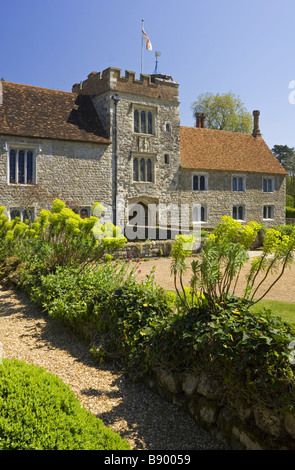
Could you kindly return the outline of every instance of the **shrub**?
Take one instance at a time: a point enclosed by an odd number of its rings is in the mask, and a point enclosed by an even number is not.
[[[295,218],[295,208],[287,206],[286,209],[286,218]]]
[[[22,261],[30,263],[32,259],[37,257],[46,267],[49,272],[54,271],[56,266],[83,266],[100,261],[104,256],[125,245],[126,239],[120,232],[119,228],[108,222],[104,225],[99,222],[99,217],[92,216],[84,219],[70,209],[65,207],[65,203],[59,200],[53,200],[51,211],[41,210],[39,215],[32,224],[23,223],[17,218],[11,221],[5,216],[3,207],[0,208],[0,233],[1,237],[0,252],[1,257],[1,244],[9,252],[18,255]],[[100,204],[94,203],[93,212],[99,216],[101,212]]]
[[[0,367],[0,450],[130,450],[129,444],[108,428],[89,411],[82,407],[78,399],[70,389],[57,377],[49,373],[45,369],[15,360],[3,359],[3,363]]]
[[[295,224],[289,224],[287,225],[275,226],[274,229],[280,232],[281,235],[286,235],[290,236],[294,230]]]
[[[117,357],[119,357],[125,366],[130,368],[137,367],[140,369],[144,366],[144,357],[151,338],[154,336],[155,332],[165,326],[167,319],[172,314],[173,310],[168,302],[164,290],[158,286],[154,286],[152,276],[148,276],[145,283],[137,284],[134,279],[130,279],[112,294],[107,300],[108,306],[104,302],[98,301],[94,310],[100,321],[100,328],[103,322],[105,331],[108,331],[108,342],[104,347],[104,351],[108,353],[113,351]]]
[[[293,196],[289,194],[287,194],[286,197],[286,206],[292,208],[294,208],[294,196]]]
[[[186,259],[190,253],[184,240],[180,238],[176,240],[172,256],[171,270],[174,276],[174,284],[183,308],[189,310],[193,307],[197,315],[199,310],[195,306],[201,306],[203,302],[202,297],[197,297],[200,293],[205,297],[210,306],[212,314],[216,312],[220,302],[225,303],[228,296],[234,295],[242,267],[249,258],[249,249],[261,229],[261,225],[255,222],[250,222],[243,226],[237,221],[225,216],[212,233],[201,251],[201,257],[191,262],[192,274],[190,286],[192,290],[188,297],[184,289],[182,278],[184,270],[188,269]],[[263,244],[263,249],[258,256],[252,259],[250,271],[245,284],[244,298],[256,303],[264,297],[283,274],[287,266],[293,262],[293,254],[295,250],[295,231],[294,226],[288,234],[283,234],[279,231],[274,229],[266,229]],[[271,284],[258,299],[254,297],[271,272],[278,272],[277,276]],[[177,285],[177,280],[180,284],[183,300]],[[262,279],[258,279],[258,274],[262,274]]]
[[[95,317],[92,315],[94,304],[105,299],[106,302],[113,291],[119,288],[128,278],[133,276],[135,267],[129,270],[126,263],[118,264],[111,262],[107,262],[98,266],[95,270],[88,266],[82,272],[80,268],[70,267],[57,267],[55,273],[38,275],[41,269],[40,266],[36,268],[37,274],[28,273],[26,269],[23,270],[22,277],[22,281],[28,288],[31,300],[43,308],[50,316],[63,321],[69,325],[73,325],[84,321],[91,322]]]
[[[169,317],[165,328],[157,331],[149,345],[147,361],[155,367],[159,364],[173,373],[185,370],[194,370],[200,372],[205,369],[213,371],[216,377],[219,376],[231,393],[244,397],[248,403],[263,402],[265,405],[295,412],[295,392],[294,369],[289,360],[290,351],[288,347],[295,336],[295,328],[267,310],[257,313],[250,313],[248,303],[241,299],[233,297],[227,301],[227,305],[219,305],[217,313],[213,314],[205,303],[201,309],[197,318],[192,311],[188,312],[180,311]]]

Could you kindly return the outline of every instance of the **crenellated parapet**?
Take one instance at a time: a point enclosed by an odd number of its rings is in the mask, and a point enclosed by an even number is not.
[[[179,84],[173,81],[171,76],[158,74],[154,75],[149,75],[141,74],[140,79],[136,79],[136,72],[125,71],[125,76],[121,76],[121,69],[110,67],[102,72],[93,72],[88,75],[87,79],[79,84],[73,85],[72,90],[75,93],[91,95],[100,95],[108,91],[110,91],[140,95],[156,99],[174,102],[178,102],[178,92]]]

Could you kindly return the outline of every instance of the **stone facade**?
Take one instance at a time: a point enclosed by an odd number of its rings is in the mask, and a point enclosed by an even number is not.
[[[86,207],[88,211],[96,200],[106,206],[106,212],[116,224],[125,227],[136,213],[131,209],[140,202],[145,217],[139,221],[138,225],[179,227],[181,217],[186,219],[185,228],[191,228],[194,222],[201,222],[202,228],[211,229],[218,223],[223,215],[235,216],[245,222],[255,220],[269,226],[285,223],[285,176],[282,171],[266,172],[265,176],[273,178],[273,188],[271,192],[263,192],[262,174],[249,166],[245,172],[204,167],[201,171],[193,166],[189,167],[182,165],[178,86],[169,76],[157,75],[142,75],[138,81],[133,72],[126,72],[122,77],[120,69],[110,68],[100,73],[92,72],[85,81],[73,86],[72,93],[76,96],[90,97],[103,129],[105,140],[91,134],[87,142],[81,131],[82,123],[78,122],[79,134],[76,139],[71,126],[71,133],[59,132],[60,126],[56,125],[56,138],[46,138],[46,123],[42,125],[43,133],[24,136],[23,128],[16,132],[5,128],[2,134],[0,125],[0,178],[1,204],[8,208],[11,215],[11,209],[31,205],[36,215],[45,202],[37,193],[46,193],[47,199],[60,197],[71,207]],[[33,153],[33,184],[16,184],[9,180],[9,150],[14,149],[30,149]],[[232,191],[232,176],[243,176],[245,185],[242,191]],[[202,175],[205,185],[199,190],[193,190],[193,175]],[[65,123],[65,128],[73,121],[72,111]],[[62,97],[59,91],[58,100],[64,99],[68,101],[70,93]],[[197,205],[199,213],[194,212]]]
[[[219,223],[223,215],[233,216],[233,206],[242,206],[244,209],[244,221],[247,223],[252,220],[259,222],[268,227],[285,224],[285,178],[279,174],[274,177],[274,192],[262,192],[262,185],[263,175],[255,173],[244,174],[245,190],[233,192],[232,187],[232,178],[236,173],[223,171],[217,172],[207,171],[208,179],[208,190],[204,191],[192,191],[192,176],[194,171],[182,170],[180,197],[182,203],[187,203],[192,207],[196,204],[204,205],[206,209],[206,222],[201,224],[205,228],[213,228]],[[263,206],[273,206],[273,218],[269,219],[263,217]]]
[[[22,138],[10,137],[4,140],[2,136],[0,140],[1,151],[0,172],[1,204],[9,209],[16,208],[34,209],[35,216],[44,207],[49,208],[51,201],[55,198],[61,198],[72,208],[86,207],[89,209],[94,202],[103,200],[105,204],[111,204],[111,156],[106,147],[88,143],[53,140]],[[11,148],[29,148],[33,150],[34,158],[34,166],[36,170],[35,179],[35,184],[31,185],[21,184],[7,184],[8,153]]]

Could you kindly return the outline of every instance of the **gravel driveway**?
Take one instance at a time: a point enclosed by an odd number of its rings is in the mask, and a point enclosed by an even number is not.
[[[97,365],[90,354],[88,346],[56,321],[44,315],[40,310],[31,304],[23,293],[7,290],[0,286],[0,340],[3,357],[14,358],[41,366],[60,377],[72,390],[80,400],[82,404],[98,417],[108,426],[128,440],[133,450],[216,450],[223,449],[225,447],[204,431],[187,415],[142,385],[132,383],[119,371],[109,365]]]

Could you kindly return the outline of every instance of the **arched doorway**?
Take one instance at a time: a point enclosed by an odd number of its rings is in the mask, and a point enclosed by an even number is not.
[[[128,207],[128,224],[125,231],[125,235],[127,239],[131,241],[151,239],[157,239],[158,212],[158,208],[157,201],[151,200],[134,200],[129,202]]]

